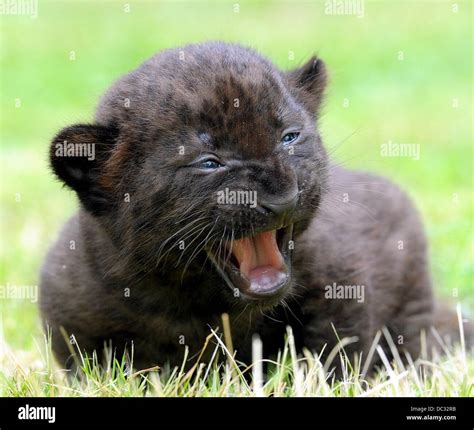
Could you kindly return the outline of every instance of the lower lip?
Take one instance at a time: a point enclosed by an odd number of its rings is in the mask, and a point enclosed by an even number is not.
[[[283,272],[272,267],[260,267],[253,270],[250,275],[250,286],[245,292],[246,294],[256,296],[265,296],[272,295],[282,289],[289,279],[289,275],[287,271]]]

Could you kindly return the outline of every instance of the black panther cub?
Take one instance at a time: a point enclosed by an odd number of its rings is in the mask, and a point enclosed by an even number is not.
[[[361,352],[365,358],[376,332],[384,326],[390,330],[398,347],[416,357],[420,351],[419,333],[437,322],[426,256],[426,243],[419,217],[406,195],[390,182],[370,174],[348,171],[329,164],[318,128],[318,116],[327,79],[325,64],[315,57],[297,69],[285,73],[252,50],[237,45],[213,42],[162,51],[114,84],[101,100],[94,123],[68,126],[53,139],[50,155],[52,168],[57,177],[77,193],[82,207],[67,223],[44,263],[41,282],[41,309],[46,326],[51,328],[55,355],[66,366],[71,366],[71,347],[66,339],[73,335],[79,347],[90,353],[111,342],[119,353],[133,344],[136,368],[182,363],[185,344],[193,357],[200,351],[210,328],[220,326],[223,312],[230,316],[233,341],[239,359],[248,361],[251,334],[260,333],[268,355],[281,348],[287,324],[292,326],[298,347],[330,351],[340,338],[351,336],[359,339],[345,348],[349,356]]]

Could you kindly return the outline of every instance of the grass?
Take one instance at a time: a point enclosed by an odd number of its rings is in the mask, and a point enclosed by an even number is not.
[[[72,123],[91,121],[98,98],[111,82],[162,48],[211,39],[233,40],[255,47],[283,68],[296,67],[316,51],[326,62],[331,73],[331,84],[320,126],[327,146],[337,161],[352,167],[381,173],[403,186],[415,200],[424,220],[429,241],[434,287],[441,300],[461,303],[465,314],[471,317],[474,310],[473,211],[472,94],[472,2],[459,0],[457,13],[450,1],[365,1],[365,17],[325,15],[325,2],[239,2],[239,13],[234,12],[234,2],[130,2],[130,13],[124,10],[124,2],[40,1],[37,19],[26,16],[0,16],[0,198],[2,214],[0,228],[0,287],[37,285],[40,263],[62,224],[77,206],[76,198],[54,180],[47,167],[48,142],[59,129]],[[3,337],[0,352],[1,388],[3,395],[115,394],[143,393],[139,376],[120,374],[116,378],[90,375],[90,381],[62,386],[60,373],[42,347],[43,339],[36,303],[3,296],[0,300],[0,321]],[[412,368],[398,383],[400,392],[421,395],[468,395],[470,390],[459,383],[473,374],[473,365],[457,352],[432,364],[437,371],[419,383]],[[172,382],[161,382],[155,393],[246,394],[246,388],[238,384],[231,388],[228,371],[200,382],[190,393],[180,385],[183,380],[177,373]],[[318,395],[358,395],[368,390],[364,382],[324,385],[317,377],[317,364],[303,366],[304,393]],[[388,141],[420,144],[420,160],[399,157],[389,158],[380,156],[380,145]],[[282,366],[280,387],[264,387],[266,393],[272,390],[285,395],[298,392],[294,376]],[[393,384],[373,394],[388,395]]]
[[[4,351],[0,363],[0,396],[78,397],[89,396],[112,397],[145,396],[168,397],[258,397],[266,396],[281,397],[307,396],[342,397],[402,396],[427,397],[469,397],[474,395],[474,358],[468,358],[460,345],[450,349],[446,355],[428,359],[422,357],[415,362],[411,360],[404,364],[399,355],[391,364],[381,348],[376,347],[374,353],[379,355],[385,367],[378,371],[375,376],[365,377],[362,364],[353,366],[347,360],[342,347],[335,351],[334,359],[342,361],[343,379],[335,378],[328,369],[332,361],[322,362],[319,355],[305,349],[303,356],[297,356],[291,330],[289,327],[285,345],[276,360],[254,359],[261,356],[261,341],[257,338],[253,338],[254,360],[250,366],[237,363],[220,336],[214,330],[206,340],[207,347],[214,348],[213,360],[209,363],[196,363],[189,371],[183,371],[186,356],[181,367],[162,369],[155,368],[137,371],[133,369],[133,350],[131,360],[115,358],[109,351],[105,364],[99,364],[96,356],[86,357],[79,353],[77,357],[79,372],[72,374],[57,367],[52,357],[49,339],[45,336],[43,345],[38,345],[37,353],[19,355],[14,351]],[[223,363],[218,361],[219,356],[228,359]],[[268,372],[264,377],[263,368],[268,365]]]

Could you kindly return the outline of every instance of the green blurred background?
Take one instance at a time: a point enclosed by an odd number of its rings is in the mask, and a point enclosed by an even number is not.
[[[364,16],[326,14],[328,2],[72,2],[39,0],[37,19],[26,16],[1,16],[1,171],[0,176],[1,214],[0,285],[37,285],[41,261],[63,222],[77,207],[76,197],[54,180],[47,167],[48,144],[55,132],[71,123],[91,121],[99,97],[113,81],[160,49],[212,39],[235,41],[252,46],[284,68],[296,67],[316,52],[324,59],[331,73],[331,83],[321,124],[324,139],[335,160],[348,166],[382,173],[403,186],[415,200],[425,221],[430,243],[430,256],[435,287],[442,299],[455,301],[459,298],[468,314],[474,310],[473,266],[472,47],[472,2],[428,1],[364,1]],[[0,331],[13,348],[29,350],[41,333],[36,304],[23,300],[0,300]],[[380,157],[380,145],[387,142],[420,144],[420,159]]]

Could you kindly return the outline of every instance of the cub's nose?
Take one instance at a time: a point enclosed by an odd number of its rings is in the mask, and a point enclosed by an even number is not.
[[[289,199],[281,200],[272,200],[268,199],[260,201],[260,206],[267,211],[271,213],[283,222],[290,217],[295,210],[298,199],[298,194],[296,194]]]

